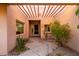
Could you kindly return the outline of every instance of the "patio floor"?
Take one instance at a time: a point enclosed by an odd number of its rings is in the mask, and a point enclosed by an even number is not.
[[[26,45],[28,48],[30,48],[30,50],[25,51],[25,52],[21,53],[20,56],[45,56],[48,55],[49,53],[51,53],[51,55],[56,55],[55,53],[59,52],[59,53],[67,56],[75,56],[75,55],[79,55],[75,52],[67,48],[62,48],[62,47],[57,48],[57,45],[54,42],[49,42],[49,41],[41,40],[40,38],[37,38],[35,37],[35,38],[30,38],[30,41]],[[57,48],[57,49],[56,49]]]

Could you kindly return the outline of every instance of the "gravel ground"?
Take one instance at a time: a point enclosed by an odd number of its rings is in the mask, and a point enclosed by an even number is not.
[[[58,47],[58,48],[54,50],[49,54],[47,55],[52,56],[79,56],[79,54],[76,52],[68,48],[64,47]]]
[[[52,42],[43,40],[43,41],[39,38],[30,38],[30,40],[26,45],[26,47],[30,48],[30,49],[23,52],[19,54],[20,53],[17,53],[14,51],[10,53],[9,52],[9,56],[79,56],[79,54],[74,51],[71,50],[71,49],[64,47],[58,47],[55,42]]]

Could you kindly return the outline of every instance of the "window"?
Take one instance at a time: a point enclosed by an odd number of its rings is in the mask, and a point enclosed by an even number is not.
[[[49,25],[45,25],[45,32],[50,32],[50,26]]]
[[[24,31],[24,23],[20,22],[21,21],[16,21],[16,34],[22,34]]]

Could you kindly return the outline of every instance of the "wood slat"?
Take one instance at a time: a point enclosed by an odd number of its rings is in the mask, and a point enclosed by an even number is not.
[[[39,4],[38,6],[38,18],[39,16]]]
[[[29,13],[30,17],[32,17],[31,13],[27,5],[26,6],[26,7]]]
[[[49,15],[53,8],[53,5],[46,16],[47,17]]]
[[[34,16],[34,15],[33,11],[31,7],[31,5],[29,5],[33,18]]]
[[[42,16],[43,17],[45,12],[46,6],[47,5],[45,5]]]
[[[20,9],[25,15],[27,18],[28,16],[27,15],[19,5],[17,5]]]
[[[46,16],[49,10],[50,6],[50,4],[46,12],[44,18]]]
[[[22,6],[23,8],[30,18],[30,16],[28,12],[27,12],[23,5]]]
[[[35,5],[34,4],[34,8],[35,18],[37,16],[36,13]]]
[[[49,16],[51,16],[58,6],[56,6],[50,14]]]
[[[53,14],[50,15],[53,16],[62,6],[61,4],[55,11]]]
[[[66,6],[66,5],[60,9],[54,16],[55,16],[61,12]]]

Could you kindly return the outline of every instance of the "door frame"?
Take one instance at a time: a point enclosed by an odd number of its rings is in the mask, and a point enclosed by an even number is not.
[[[41,24],[40,20],[29,20],[29,37],[40,37],[41,35]],[[31,27],[35,25],[33,24],[38,24],[38,26],[39,30],[38,28],[39,33],[38,31],[39,34],[37,35],[32,35],[32,33],[33,29]]]

